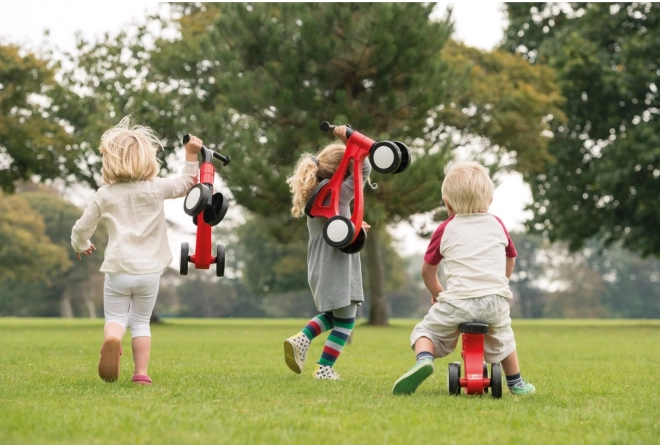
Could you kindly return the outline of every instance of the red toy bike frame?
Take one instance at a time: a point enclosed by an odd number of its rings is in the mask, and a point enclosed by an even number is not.
[[[353,211],[350,220],[353,224],[355,232],[349,243],[354,242],[359,235],[363,220],[364,210],[364,201],[362,179],[362,164],[364,160],[370,153],[370,149],[376,142],[358,132],[348,128],[346,133],[347,137],[346,150],[341,162],[335,173],[329,181],[318,193],[310,212],[310,216],[331,218],[339,214],[339,208],[341,188],[345,175],[348,170],[351,161],[353,161],[353,172],[355,193],[354,198]],[[328,204],[324,205],[329,195],[330,197]]]
[[[369,156],[374,170],[380,173],[400,173],[408,167],[411,161],[410,151],[406,145],[401,142],[380,141],[376,142],[347,126],[346,135],[347,140],[345,152],[339,165],[331,178],[320,182],[308,200],[304,211],[310,218],[323,217],[327,219],[323,229],[323,235],[326,242],[332,246],[339,248],[342,252],[350,254],[358,253],[365,246],[367,235],[366,230],[362,227],[364,212],[363,180],[362,167],[365,158]],[[342,184],[350,166],[352,161],[354,187],[353,208],[350,219],[340,214],[339,209]],[[319,128],[325,132],[336,127],[324,121]]]
[[[465,388],[466,395],[488,393],[488,388],[492,388],[492,398],[502,398],[502,387],[501,366],[498,362],[491,364],[491,377],[489,378],[486,364],[484,360],[484,335],[488,333],[488,324],[479,322],[461,323],[460,328],[462,339],[462,349],[461,354],[465,367],[465,374],[461,378],[461,364],[457,362],[449,363],[448,388],[450,395],[457,395],[461,394],[461,388]]]
[[[211,229],[223,219],[227,211],[228,203],[221,193],[213,193],[213,186],[215,174],[215,169],[212,161],[214,157],[222,161],[225,166],[230,162],[230,158],[215,152],[203,146],[201,150],[202,162],[200,169],[199,182],[193,186],[186,196],[184,202],[184,212],[193,217],[193,223],[197,225],[195,251],[194,255],[189,255],[189,246],[185,241],[181,246],[180,271],[181,275],[187,275],[189,262],[193,263],[196,269],[209,269],[211,264],[216,264],[216,275],[220,277],[224,276],[225,256],[225,246],[221,244],[216,245],[216,255],[212,256],[211,237]],[[186,135],[183,140],[184,145],[188,142],[190,135]]]

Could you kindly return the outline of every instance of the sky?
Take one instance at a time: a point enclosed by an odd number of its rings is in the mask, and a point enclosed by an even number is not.
[[[154,1],[135,0],[130,2],[122,1],[19,1],[0,0],[0,43],[13,43],[30,50],[37,50],[46,40],[51,48],[62,51],[75,51],[75,36],[78,32],[87,39],[122,30],[134,23],[144,22],[145,17],[164,6]],[[506,16],[501,2],[485,1],[440,1],[434,14],[440,17],[444,15],[448,6],[453,7],[453,16],[455,23],[455,38],[471,46],[490,51],[500,43],[506,23]],[[523,209],[531,200],[531,192],[518,173],[502,174],[496,178],[498,184],[490,211],[501,218],[509,230],[522,229],[522,222],[532,215]],[[404,223],[391,229],[399,244],[401,254],[416,254],[425,250],[428,241],[420,239],[410,225]],[[182,210],[182,199],[166,201],[166,216],[179,224],[194,227]],[[174,261],[178,264],[180,242],[184,239],[194,243],[191,235],[171,233],[170,238]],[[48,29],[48,37],[43,35]]]

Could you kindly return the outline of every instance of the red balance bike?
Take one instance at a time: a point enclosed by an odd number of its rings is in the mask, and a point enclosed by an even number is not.
[[[212,161],[214,157],[226,165],[230,162],[230,157],[222,155],[203,146],[201,150],[202,160],[200,171],[199,182],[193,186],[186,196],[184,202],[184,212],[193,218],[193,222],[197,227],[195,253],[189,256],[189,244],[185,242],[181,244],[180,275],[187,275],[189,262],[194,264],[196,269],[209,269],[211,264],[216,264],[216,274],[219,278],[224,276],[225,262],[225,246],[217,243],[216,250],[216,256],[212,256],[211,233],[211,228],[220,223],[227,213],[228,201],[221,193],[213,193],[213,188],[215,169]],[[186,135],[183,139],[184,146],[189,140],[190,136]]]
[[[465,388],[465,394],[483,394],[488,392],[488,388],[491,388],[493,398],[502,398],[502,372],[500,363],[491,363],[491,374],[489,379],[487,365],[484,361],[484,335],[488,333],[489,325],[479,322],[470,322],[459,325],[462,337],[462,350],[461,354],[465,367],[465,375],[461,378],[461,362],[448,363],[448,390],[450,395],[461,395],[461,388]]]
[[[408,147],[401,142],[380,141],[376,142],[347,126],[346,136],[347,140],[345,152],[339,166],[333,176],[320,182],[310,197],[305,208],[306,215],[310,217],[324,217],[328,219],[324,226],[323,235],[326,242],[330,245],[339,248],[343,253],[353,254],[361,251],[366,242],[367,234],[362,225],[364,212],[362,174],[362,163],[368,155],[373,169],[382,174],[392,173],[396,174],[405,170],[411,162],[411,156]],[[355,192],[353,204],[353,211],[350,219],[339,214],[339,206],[341,187],[352,160],[353,166],[354,188]],[[321,131],[328,132],[336,127],[324,121],[320,126]]]

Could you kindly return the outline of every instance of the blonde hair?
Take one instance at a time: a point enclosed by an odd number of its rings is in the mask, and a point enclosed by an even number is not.
[[[286,180],[293,195],[291,213],[296,218],[305,216],[304,208],[307,202],[316,187],[322,180],[331,178],[340,164],[345,151],[345,146],[342,144],[330,144],[324,148],[315,156],[309,153],[304,153],[298,161],[293,172]]]
[[[162,144],[156,133],[150,128],[138,125],[131,126],[131,116],[126,116],[114,127],[108,130],[102,135],[99,150],[102,155],[102,171],[103,181],[107,184],[123,182],[130,182],[153,179],[158,173],[160,169],[160,163],[156,156],[158,149],[162,148]]]
[[[453,209],[455,213],[460,214],[479,213],[487,210],[492,200],[494,187],[493,183],[486,168],[474,161],[453,161],[445,166],[445,178],[442,185],[442,194],[443,200],[447,200]]]

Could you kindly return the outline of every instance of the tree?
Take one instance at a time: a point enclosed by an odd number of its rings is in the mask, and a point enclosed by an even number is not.
[[[98,249],[90,256],[85,256],[80,262],[71,246],[71,229],[82,214],[82,211],[74,205],[65,201],[51,191],[47,192],[35,192],[21,193],[19,196],[29,203],[31,207],[42,215],[45,225],[46,233],[51,240],[58,245],[67,253],[69,267],[53,278],[46,285],[60,297],[60,316],[69,318],[74,316],[72,301],[76,298],[81,300],[90,318],[95,318],[97,305],[102,300],[103,290],[103,276],[99,271],[104,255],[105,248],[107,244],[107,232],[103,224],[99,225],[93,237],[93,242]]]
[[[39,213],[31,209],[29,204],[20,196],[5,195],[0,192],[0,281],[10,280],[24,283],[37,280],[44,280],[48,282],[53,280],[70,266],[71,262],[63,248],[53,243],[46,233],[43,219]]]
[[[75,177],[82,180],[87,178],[76,163],[82,155],[80,148],[66,131],[61,119],[61,111],[69,104],[60,102],[63,93],[62,88],[55,80],[55,72],[58,67],[32,54],[26,54],[14,45],[0,45],[0,189],[6,192],[13,192],[16,181],[37,179],[42,182],[59,178],[68,179]]]
[[[171,142],[187,131],[202,135],[209,147],[220,146],[233,157],[232,164],[221,172],[237,202],[251,212],[268,217],[275,236],[284,242],[302,234],[304,223],[292,224],[288,215],[291,199],[284,179],[300,154],[325,145],[331,140],[317,129],[322,120],[349,124],[375,139],[398,139],[411,146],[414,162],[403,175],[373,175],[379,189],[366,191],[366,218],[372,226],[366,247],[371,303],[370,324],[387,324],[382,257],[386,226],[419,213],[438,210],[443,166],[452,156],[457,131],[466,138],[476,135],[491,154],[516,153],[522,169],[543,162],[545,139],[540,133],[547,125],[547,115],[558,114],[556,103],[560,100],[546,70],[528,66],[504,52],[471,60],[461,54],[463,47],[455,45],[443,53],[451,31],[450,21],[430,22],[429,15],[434,5],[397,3],[362,4],[176,4],[171,6],[182,37],[174,40],[159,39],[151,50],[123,34],[96,44],[81,44],[80,66],[87,75],[75,86],[93,92],[82,101],[88,104],[87,122],[98,122],[133,110],[143,119],[153,119]],[[486,91],[505,87],[500,82],[509,81],[507,91],[517,96],[501,95],[494,102]],[[75,134],[85,136],[84,121]]]
[[[566,240],[574,251],[594,236],[608,244],[620,239],[624,246],[645,255],[660,254],[660,239],[657,235],[657,222],[660,218],[660,131],[658,83],[660,64],[654,54],[660,53],[660,8],[654,3],[508,3],[509,21],[504,49],[522,54],[530,64],[549,67],[555,70],[558,83],[566,100],[563,109],[567,117],[567,123],[553,123],[554,136],[549,145],[549,153],[553,158],[544,171],[527,175],[534,201],[531,208],[536,213],[528,227],[548,235],[551,241]]]

